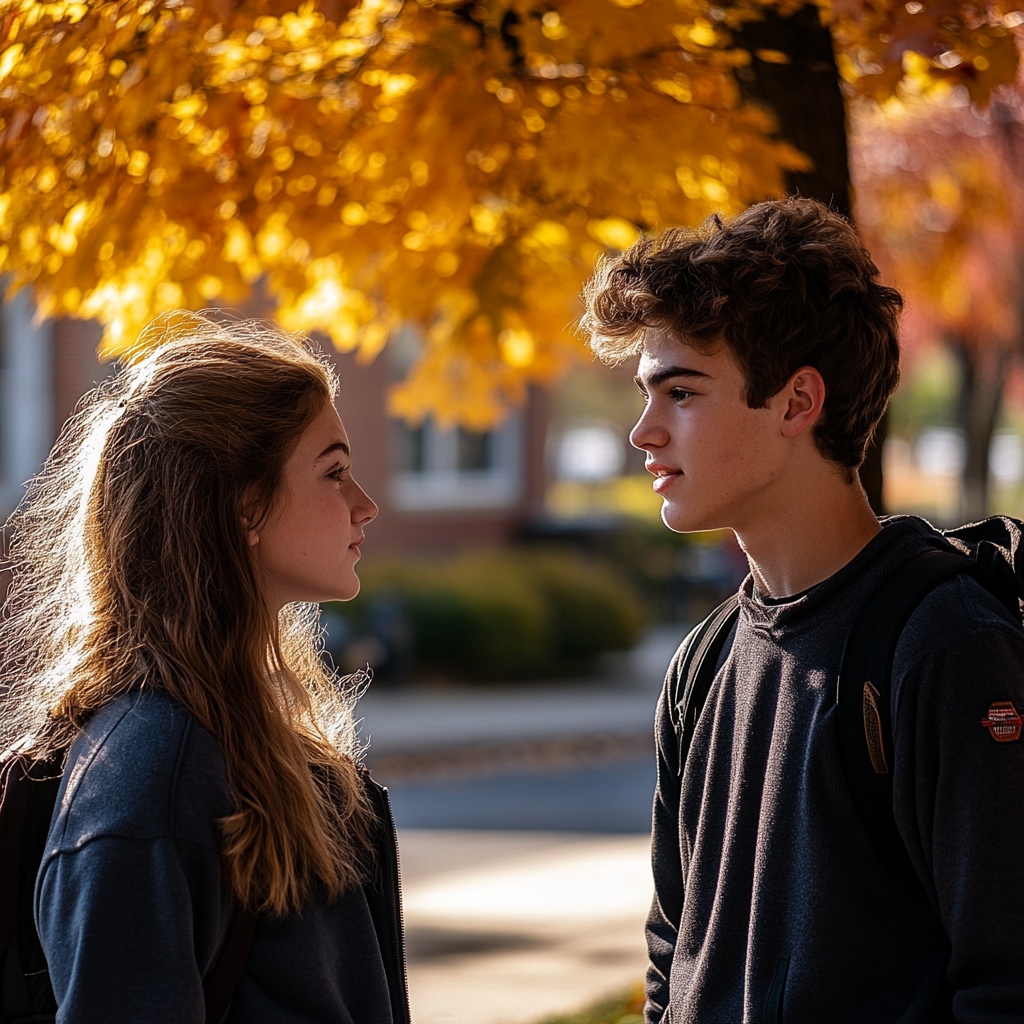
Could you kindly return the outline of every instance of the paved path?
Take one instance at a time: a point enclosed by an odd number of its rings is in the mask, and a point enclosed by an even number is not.
[[[554,833],[404,830],[400,834],[405,885],[405,906],[410,955],[409,974],[413,1019],[419,1024],[531,1024],[551,1014],[568,1012],[641,981],[646,964],[642,926],[652,897],[647,836],[585,836]]]
[[[375,776],[389,786],[400,836],[408,936],[411,1002],[415,1024],[532,1024],[551,1014],[569,1012],[640,982],[647,964],[642,926],[650,903],[649,827],[654,778],[652,723],[660,680],[683,631],[675,629],[654,633],[634,656],[600,679],[543,685],[370,692],[358,706]]]
[[[394,814],[399,828],[555,831],[593,833],[649,833],[656,774],[652,745],[641,756],[558,768],[523,768],[475,777],[389,780],[387,776],[375,772],[375,776],[389,786]]]
[[[376,690],[372,687],[359,703],[358,713],[362,718],[361,736],[370,742],[370,758],[405,752],[443,749],[467,745],[584,735],[650,733],[658,690],[666,667],[683,631],[678,626],[654,631],[638,649],[603,678],[544,685],[535,683],[512,686],[484,685],[442,689]]]
[[[650,903],[649,826],[654,777],[653,757],[555,770],[522,770],[472,778],[397,781],[390,786],[400,837],[410,958],[410,989],[415,1024],[532,1024],[551,1014],[569,1012],[641,981],[646,965],[642,926]]]
[[[403,751],[444,748],[470,743],[490,743],[528,737],[532,739],[651,730],[656,696],[649,689],[615,690],[595,684],[580,685],[479,692],[403,693],[366,694],[358,708],[364,720],[362,735],[369,740],[371,756]]]

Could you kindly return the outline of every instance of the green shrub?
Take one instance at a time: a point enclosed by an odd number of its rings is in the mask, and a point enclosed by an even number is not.
[[[602,1000],[577,1013],[546,1018],[541,1024],[642,1024],[644,1000],[642,985],[617,996]]]
[[[398,595],[412,623],[417,662],[425,667],[452,673],[500,677],[530,676],[544,671],[548,642],[545,609],[522,573],[504,571],[500,563],[481,562],[423,569],[413,574],[408,590]]]
[[[336,607],[357,629],[366,628],[374,603],[385,599],[399,602],[411,626],[417,668],[421,671],[470,678],[531,678],[582,671],[603,651],[628,649],[638,641],[643,627],[642,608],[628,584],[607,566],[592,564],[562,553],[513,549],[506,551],[474,551],[443,561],[386,560],[360,567],[363,589],[356,601]]]
[[[639,600],[625,581],[608,567],[593,565],[567,555],[544,554],[532,557],[529,570],[541,592],[547,607],[555,660],[568,664],[592,658],[597,651],[626,650],[637,644],[643,627],[643,616]]]

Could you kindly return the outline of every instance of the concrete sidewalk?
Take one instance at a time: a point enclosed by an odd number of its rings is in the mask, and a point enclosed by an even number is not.
[[[641,645],[600,678],[503,686],[487,685],[393,691],[371,687],[359,703],[357,713],[362,719],[360,735],[369,742],[370,761],[388,755],[503,743],[524,739],[538,740],[584,736],[651,735],[657,694],[669,660],[686,631],[681,626],[654,629]]]
[[[406,691],[370,690],[358,708],[375,778],[389,786],[399,831],[409,952],[409,978],[413,1018],[419,1024],[532,1024],[552,1014],[569,1012],[640,983],[647,965],[643,926],[652,895],[649,826],[654,777],[652,724],[659,688],[667,665],[685,630],[678,627],[653,632],[637,650],[598,678],[548,684],[410,689]]]
[[[413,1019],[419,1024],[531,1024],[552,1014],[572,1012],[597,999],[622,991],[640,982],[647,966],[643,927],[652,894],[648,836],[588,836],[541,833],[474,832],[406,830],[400,833],[409,955],[409,980]]]

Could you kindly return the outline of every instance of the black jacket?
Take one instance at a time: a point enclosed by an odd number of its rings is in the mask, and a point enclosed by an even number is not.
[[[854,560],[832,577],[793,599],[769,600],[758,593],[749,578],[742,587],[740,620],[696,729],[681,779],[677,777],[678,747],[663,693],[657,721],[659,783],[655,802],[653,859],[657,894],[649,918],[648,1020],[685,1024],[846,1024],[1024,1021],[1024,742],[996,742],[982,723],[994,702],[1009,701],[1024,711],[1024,629],[973,579],[959,576],[935,589],[912,616],[897,650],[893,675],[895,820],[928,899],[897,884],[874,854],[850,797],[841,766],[835,719],[835,688],[843,645],[854,615],[881,578],[898,563],[937,539],[922,519],[894,517]]]
[[[90,721],[71,748],[36,886],[36,918],[63,1024],[203,1024],[202,982],[223,942],[234,905],[221,858],[217,821],[233,810],[223,755],[214,739],[179,704],[157,692],[143,690],[113,701]],[[299,915],[259,919],[247,963],[226,1020],[230,1024],[407,1024],[409,1018],[401,924],[397,848],[386,792],[366,779],[381,820],[377,883],[353,889],[331,902],[316,894]]]

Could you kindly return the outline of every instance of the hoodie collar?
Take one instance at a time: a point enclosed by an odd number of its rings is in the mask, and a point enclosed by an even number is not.
[[[842,604],[847,608],[851,600],[864,600],[881,579],[903,562],[929,547],[951,548],[940,532],[917,516],[890,516],[880,519],[882,530],[849,562],[828,578],[798,594],[783,598],[771,598],[761,592],[754,583],[752,575],[748,575],[741,586],[739,594],[741,614],[753,628],[769,632],[776,641],[813,627],[830,614],[838,594],[842,596]],[[862,590],[863,596],[853,592]]]

